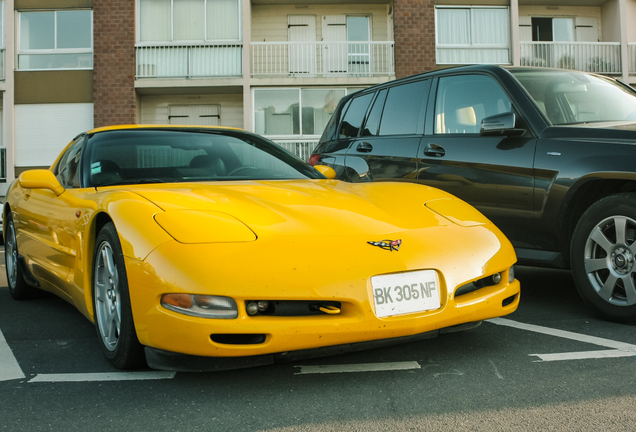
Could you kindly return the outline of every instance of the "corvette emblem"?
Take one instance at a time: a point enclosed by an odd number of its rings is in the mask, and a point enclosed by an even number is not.
[[[366,242],[369,244],[375,246],[377,246],[385,250],[394,251],[394,250],[398,252],[402,242],[401,239],[397,239],[399,240],[382,240],[378,242],[371,242],[373,241]]]

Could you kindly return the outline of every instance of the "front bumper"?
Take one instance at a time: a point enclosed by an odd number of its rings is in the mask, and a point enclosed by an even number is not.
[[[314,242],[288,237],[282,249],[279,240],[261,237],[256,242],[190,245],[168,242],[156,249],[143,261],[125,258],[135,326],[140,343],[151,349],[200,357],[249,357],[266,355],[283,356],[291,352],[349,345],[365,342],[396,339],[434,332],[441,329],[506,315],[518,307],[520,289],[518,281],[508,282],[508,270],[516,260],[512,246],[496,228],[483,226],[468,228],[451,225],[439,229],[411,230],[400,234],[403,244],[398,254],[367,245],[366,238],[348,242],[348,248],[334,248],[342,239],[321,238]],[[441,307],[435,310],[381,318],[375,315],[370,276],[433,268],[439,274]],[[238,319],[212,319],[188,316],[165,309],[159,304],[163,293],[185,293],[230,296],[238,304]],[[341,312],[336,315],[292,316],[249,316],[244,309],[247,300],[334,301],[342,303]],[[502,281],[455,298],[455,289],[463,284],[502,271]],[[259,337],[223,343],[213,340],[215,335],[254,335]],[[450,243],[449,238],[463,239]]]
[[[416,335],[354,343],[310,349],[279,353],[242,357],[211,357],[188,355],[146,347],[145,352],[148,366],[154,369],[179,372],[211,372],[277,364],[314,358],[323,357],[408,343],[414,343],[422,340],[434,338],[441,334],[473,329],[480,325],[481,321],[463,324],[438,330],[431,331]]]

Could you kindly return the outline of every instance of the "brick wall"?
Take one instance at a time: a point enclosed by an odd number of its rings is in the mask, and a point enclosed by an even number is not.
[[[394,22],[395,56],[396,77],[399,78],[436,69],[435,42],[434,0],[394,0]]]
[[[136,101],[134,85],[134,80],[136,63],[135,54],[135,0],[93,0],[94,40],[94,76],[93,85],[94,123],[95,127],[119,124],[131,124],[136,123]]]

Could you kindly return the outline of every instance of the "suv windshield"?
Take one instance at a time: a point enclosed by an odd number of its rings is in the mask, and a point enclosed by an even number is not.
[[[275,144],[251,135],[226,131],[133,129],[98,133],[89,137],[88,155],[85,159],[84,184],[91,186],[101,186],[129,184],[237,180],[262,180],[322,178],[319,174],[308,165]]]
[[[529,71],[512,69],[511,72],[533,98],[539,108],[554,125],[563,125],[596,122],[629,122],[636,121],[636,93],[625,86],[610,79],[584,73],[568,71],[544,70]]]

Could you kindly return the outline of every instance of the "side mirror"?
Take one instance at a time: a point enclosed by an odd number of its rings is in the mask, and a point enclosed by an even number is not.
[[[21,187],[25,189],[49,189],[59,196],[65,189],[59,182],[52,171],[43,169],[37,169],[25,171],[18,176],[18,182]]]
[[[328,166],[324,165],[318,165],[314,166],[314,168],[328,179],[335,179],[336,177],[336,173],[334,169]]]
[[[480,136],[517,136],[525,133],[525,129],[515,129],[516,119],[515,113],[508,112],[484,118],[481,123],[480,130]]]

